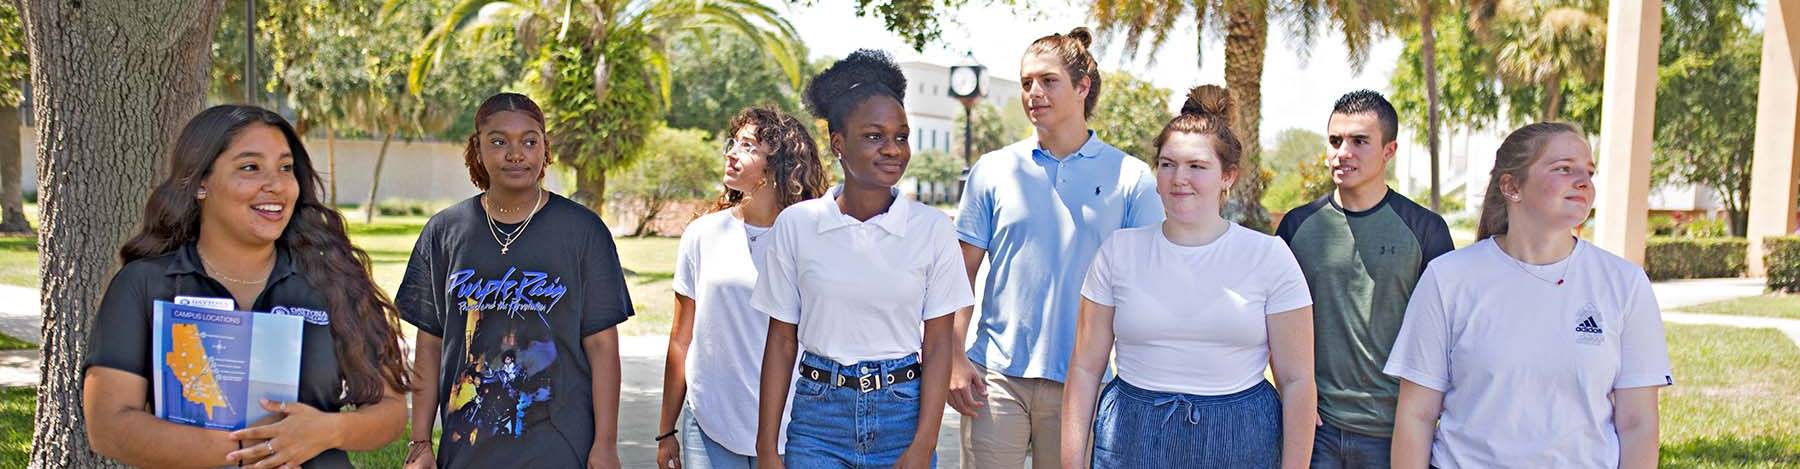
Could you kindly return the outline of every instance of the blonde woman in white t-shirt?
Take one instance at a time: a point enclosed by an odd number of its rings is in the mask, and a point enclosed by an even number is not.
[[[665,369],[661,416],[656,438],[659,469],[748,469],[756,466],[755,450],[762,354],[768,326],[767,316],[750,307],[750,300],[762,266],[760,256],[778,213],[790,205],[822,196],[826,188],[825,174],[813,140],[804,122],[770,107],[743,108],[730,122],[723,160],[723,192],[709,213],[689,223],[681,239],[673,284],[675,304]]]
[[[1116,231],[1101,245],[1082,288],[1083,303],[1063,399],[1060,452],[1062,467],[1163,467],[1302,468],[1308,465],[1317,422],[1310,292],[1297,262],[1281,239],[1239,226],[1220,216],[1224,194],[1238,176],[1241,146],[1230,130],[1231,103],[1224,88],[1210,85],[1193,89],[1181,112],[1156,139],[1155,176],[1166,219],[1162,224]],[[1118,376],[1096,396],[1109,354],[1115,353]],[[1263,370],[1272,365],[1280,393],[1264,379]]]
[[[1439,257],[1430,264],[1418,283],[1384,372],[1401,379],[1391,461],[1396,468],[1529,467],[1656,467],[1658,460],[1658,387],[1673,384],[1660,315],[1648,278],[1638,266],[1576,238],[1572,233],[1588,216],[1594,196],[1594,161],[1583,134],[1574,125],[1536,122],[1509,134],[1497,151],[1475,245]]]

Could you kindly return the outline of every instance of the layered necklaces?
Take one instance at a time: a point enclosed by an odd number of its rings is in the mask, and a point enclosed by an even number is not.
[[[508,252],[511,244],[513,244],[531,223],[544,200],[544,190],[540,188],[537,194],[538,198],[533,204],[527,216],[518,226],[509,232],[500,227],[490,213],[486,213],[486,219],[490,229],[490,233],[501,247],[500,253],[505,256]],[[505,213],[509,212],[490,205],[488,197],[484,195],[482,201],[485,208],[501,211]]]

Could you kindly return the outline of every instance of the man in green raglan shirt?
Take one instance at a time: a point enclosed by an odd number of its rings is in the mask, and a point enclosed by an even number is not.
[[[1359,89],[1338,99],[1328,121],[1328,163],[1335,191],[1285,214],[1276,232],[1287,243],[1303,269],[1314,303],[1316,374],[1320,418],[1325,422],[1316,432],[1312,468],[1388,468],[1399,382],[1383,373],[1411,294],[1428,261],[1454,248],[1443,218],[1386,186],[1385,171],[1397,148],[1398,116],[1390,103],[1377,92]]]

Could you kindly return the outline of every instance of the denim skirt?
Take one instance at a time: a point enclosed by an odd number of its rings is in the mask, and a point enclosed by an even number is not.
[[[1092,468],[1137,468],[1160,467],[1201,468],[1276,468],[1280,466],[1282,437],[1281,426],[1282,414],[1278,394],[1266,380],[1248,389],[1227,395],[1206,396],[1155,391],[1136,387],[1117,377],[1106,387],[1099,401],[1094,426]]]

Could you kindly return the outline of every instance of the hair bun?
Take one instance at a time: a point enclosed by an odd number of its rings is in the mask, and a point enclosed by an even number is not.
[[[860,49],[833,64],[810,81],[803,94],[807,109],[814,115],[823,119],[832,120],[833,108],[854,90],[875,85],[885,89],[878,92],[894,95],[897,100],[904,100],[906,85],[905,76],[887,53],[879,50]],[[872,90],[862,90],[857,93],[868,93]]]
[[[1091,31],[1087,28],[1083,26],[1079,26],[1064,35],[1079,42],[1084,49],[1091,49],[1093,39]]]
[[[1232,121],[1235,111],[1229,92],[1223,87],[1208,84],[1197,87],[1191,89],[1180,111],[1181,115],[1192,115],[1212,119],[1223,119],[1228,123]]]

